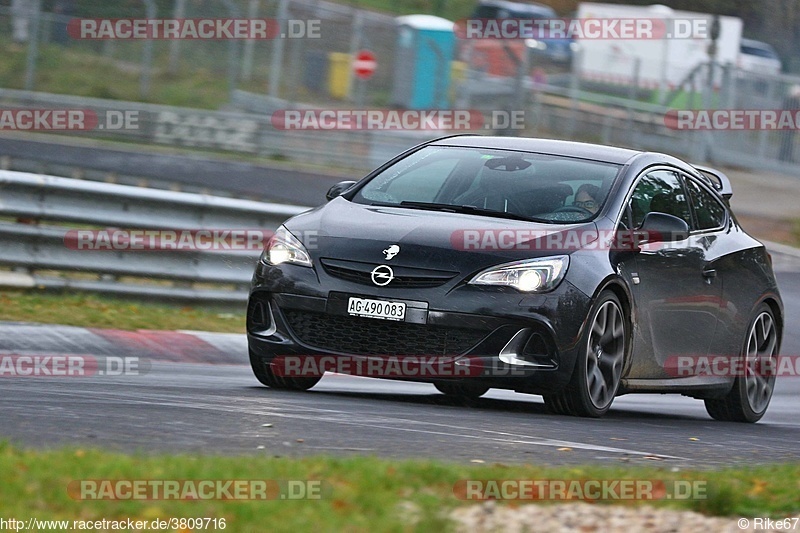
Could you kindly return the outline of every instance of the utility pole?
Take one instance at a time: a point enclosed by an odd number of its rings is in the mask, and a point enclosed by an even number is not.
[[[271,58],[270,72],[268,84],[268,95],[274,98],[278,97],[280,78],[283,60],[284,50],[284,35],[285,27],[288,11],[288,6],[289,0],[279,0],[279,4],[277,14],[277,20],[279,27],[279,32],[274,41]]]
[[[28,33],[28,45],[26,65],[25,90],[31,91],[34,89],[36,64],[38,53],[39,30],[41,14],[41,0],[32,0],[32,9],[28,10],[27,15],[33,18],[28,20],[28,26],[30,29]]]

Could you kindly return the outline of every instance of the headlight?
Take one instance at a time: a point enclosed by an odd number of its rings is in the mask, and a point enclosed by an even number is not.
[[[283,226],[280,226],[274,235],[270,238],[260,259],[263,263],[271,265],[277,265],[285,263],[290,263],[304,266],[311,267],[312,263],[309,255],[302,243]]]
[[[556,288],[566,273],[569,263],[569,256],[557,256],[547,258],[526,260],[497,266],[483,271],[471,279],[469,283],[475,285],[493,285],[513,287],[522,292],[544,292]]]

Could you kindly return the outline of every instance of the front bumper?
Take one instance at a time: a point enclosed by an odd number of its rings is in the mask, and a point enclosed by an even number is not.
[[[278,372],[301,368],[311,371],[327,370],[390,379],[427,382],[468,379],[477,384],[539,394],[557,393],[568,382],[573,370],[582,331],[592,300],[565,280],[551,293],[527,295],[511,289],[462,285],[442,289],[390,290],[335,279],[319,280],[312,269],[292,266],[277,268],[259,266],[254,277],[248,308],[247,331],[251,354],[273,365]],[[406,302],[406,319],[402,322],[349,316],[346,304],[349,296],[354,296]],[[322,292],[320,280],[332,290]],[[310,366],[297,360],[315,360]]]

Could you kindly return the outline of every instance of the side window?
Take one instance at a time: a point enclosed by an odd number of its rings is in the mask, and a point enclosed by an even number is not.
[[[692,222],[689,204],[678,176],[674,172],[663,170],[651,171],[641,179],[636,186],[632,195],[630,203],[634,229],[640,227],[646,215],[651,212],[659,212],[669,214],[682,219],[692,228]]]
[[[688,192],[697,222],[698,229],[703,230],[718,228],[724,224],[726,217],[726,211],[724,206],[710,193],[704,189],[692,179],[686,179],[687,188]]]

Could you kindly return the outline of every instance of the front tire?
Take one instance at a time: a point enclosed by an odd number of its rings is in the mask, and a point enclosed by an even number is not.
[[[623,307],[618,298],[613,292],[607,290],[600,293],[587,322],[588,326],[580,342],[579,354],[569,383],[559,394],[544,396],[545,403],[552,413],[565,415],[600,418],[608,411],[618,391],[630,340],[629,322]]]
[[[280,376],[275,373],[270,364],[261,357],[253,354],[251,350],[250,355],[251,367],[255,376],[259,382],[266,386],[274,389],[285,390],[304,391],[309,389],[316,385],[320,380],[322,376],[314,377],[300,377],[302,378]]]
[[[778,329],[771,308],[763,302],[756,311],[749,325],[741,356],[744,360],[743,368],[746,375],[736,377],[733,387],[726,397],[719,399],[705,399],[705,406],[709,415],[716,420],[754,423],[761,419],[768,408],[774,388],[779,346]]]

